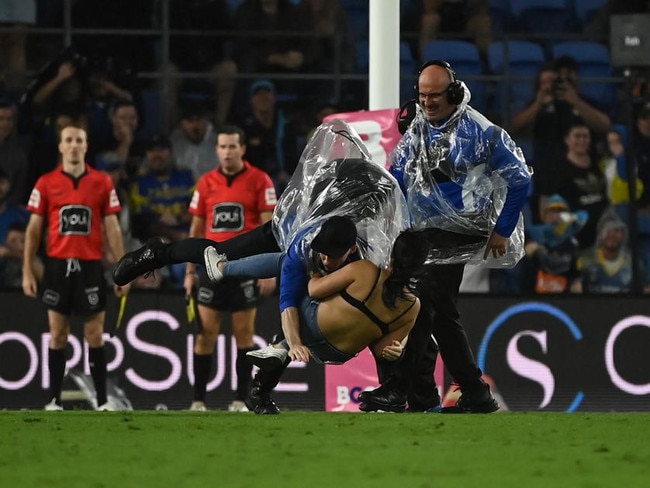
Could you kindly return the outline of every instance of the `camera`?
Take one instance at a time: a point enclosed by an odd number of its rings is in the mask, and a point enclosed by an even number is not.
[[[554,79],[552,87],[553,92],[556,96],[560,95],[564,92],[565,88],[565,81],[566,83],[568,79],[558,76]]]

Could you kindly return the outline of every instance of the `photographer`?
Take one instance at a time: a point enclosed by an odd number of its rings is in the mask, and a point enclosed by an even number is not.
[[[533,141],[534,190],[535,194],[531,201],[533,215],[539,215],[538,206],[540,196],[552,193],[549,188],[553,186],[553,181],[562,171],[561,165],[565,154],[564,135],[569,128],[577,122],[582,122],[591,130],[594,141],[604,136],[611,125],[610,117],[600,108],[599,103],[580,95],[577,89],[578,75],[578,65],[574,58],[567,56],[558,57],[551,65],[543,67],[538,74],[535,85],[535,98],[520,112],[513,117],[511,130],[514,136],[529,135]]]

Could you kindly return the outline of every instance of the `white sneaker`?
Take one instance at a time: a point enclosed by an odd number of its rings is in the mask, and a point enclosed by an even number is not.
[[[240,400],[234,400],[228,407],[228,411],[231,412],[247,412],[249,411],[244,402]]]
[[[189,408],[189,411],[205,412],[209,410],[208,409],[203,401],[193,401]]]
[[[97,408],[97,411],[118,411],[118,409],[109,401],[107,401],[107,402],[101,405]]]
[[[204,262],[207,274],[210,280],[214,283],[221,281],[223,278],[223,274],[218,265],[219,263],[227,261],[226,255],[218,253],[214,247],[210,246],[204,250]]]
[[[282,347],[274,347],[273,344],[261,349],[248,352],[245,354],[253,364],[259,368],[268,370],[280,368],[284,363],[288,356],[288,351]]]
[[[64,410],[62,406],[60,404],[56,403],[56,399],[54,398],[53,398],[50,403],[49,403],[44,406],[44,410],[47,411],[62,411]]]

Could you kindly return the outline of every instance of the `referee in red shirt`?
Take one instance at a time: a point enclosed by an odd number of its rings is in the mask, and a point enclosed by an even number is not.
[[[188,211],[193,215],[189,237],[204,237],[217,242],[221,242],[251,230],[270,220],[276,203],[276,194],[272,180],[267,174],[243,159],[246,149],[244,132],[237,126],[224,126],[217,131],[216,151],[220,162],[218,167],[204,174],[199,180]],[[258,280],[248,279],[228,279],[214,285],[203,272],[199,281],[198,296],[198,310],[202,326],[196,337],[193,357],[194,385],[194,398],[189,410],[206,410],[205,400],[208,380],[212,369],[212,356],[221,327],[221,312],[231,313],[233,333],[237,348],[235,367],[237,375],[237,388],[235,400],[229,405],[229,411],[247,411],[244,403],[251,380],[252,367],[246,358],[246,353],[254,349],[253,337],[258,296],[273,293],[276,278]],[[195,263],[187,263],[184,287],[190,294],[197,283]]]
[[[65,349],[70,331],[69,315],[74,314],[84,315],[84,337],[88,344],[90,370],[95,385],[98,410],[115,410],[107,400],[106,389],[106,363],[103,338],[106,298],[106,284],[103,265],[103,229],[112,253],[118,258],[125,254],[118,217],[121,207],[110,175],[85,165],[85,157],[88,147],[86,130],[75,126],[67,126],[61,131],[59,146],[62,162],[56,169],[40,177],[31,193],[27,208],[32,213],[26,232],[22,285],[25,295],[36,298],[38,285],[31,265],[41,243],[45,228],[47,258],[41,299],[48,309],[48,316],[50,336],[48,361],[49,371],[50,402],[45,406],[45,410],[62,410],[61,391],[65,370]],[[129,285],[120,287],[115,284],[115,294],[119,297],[129,292]]]

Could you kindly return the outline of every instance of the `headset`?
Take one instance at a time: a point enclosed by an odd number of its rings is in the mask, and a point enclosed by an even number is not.
[[[454,105],[459,105],[462,101],[464,97],[464,90],[461,82],[457,79],[456,74],[449,63],[443,60],[431,60],[426,62],[419,68],[417,80],[414,86],[414,90],[416,95],[416,99],[419,99],[419,88],[418,90],[419,77],[426,68],[430,66],[439,66],[445,68],[448,72],[452,81],[446,89],[446,98],[448,103]]]

